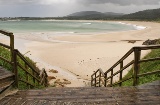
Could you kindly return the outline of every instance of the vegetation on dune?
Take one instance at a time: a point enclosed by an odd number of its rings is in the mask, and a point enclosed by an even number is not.
[[[156,9],[151,9],[137,12],[129,14],[117,13],[113,13],[109,12],[105,13],[101,13],[96,11],[86,11],[78,12],[71,14],[67,16],[61,17],[17,17],[11,18],[13,17],[4,18],[0,18],[0,20],[4,21],[7,20],[13,20],[17,19],[24,20],[46,20],[50,19],[63,20],[121,20],[119,21],[123,20],[138,21],[155,21],[160,22],[160,8]]]
[[[160,61],[158,60],[156,61],[152,61],[141,63],[140,62],[140,67],[139,74],[150,72],[158,70],[160,70]],[[139,85],[142,84],[150,82],[157,80],[160,80],[160,73],[158,73],[156,74],[149,75],[142,77],[140,77],[139,80]],[[142,59],[147,59],[151,58],[160,57],[160,49],[154,49],[156,50],[153,50],[147,55]],[[123,86],[132,86],[133,84],[133,80],[128,80],[130,81],[125,81],[123,84]],[[133,68],[132,68],[124,78],[131,77],[133,73]]]
[[[0,46],[0,56],[10,61],[11,61],[11,54],[9,50],[5,48]],[[12,71],[12,66],[8,63],[0,59],[0,66],[1,66],[5,68],[10,71]],[[22,70],[22,69],[18,67],[18,75],[20,79],[25,80],[26,78],[26,72]],[[18,85],[19,85],[19,89],[28,89],[28,87],[25,83],[21,82],[19,82]],[[17,58],[19,63],[24,67],[25,67],[25,65],[24,61],[22,61],[19,57]],[[25,57],[27,60],[28,61],[35,66],[36,66],[34,60],[33,62],[30,58],[26,57]],[[29,82],[33,84],[34,83],[33,79],[30,75],[28,76]],[[35,83],[37,87],[35,88],[41,88],[44,86],[39,85],[37,82]],[[30,69],[28,69],[28,72],[32,73],[32,70]]]

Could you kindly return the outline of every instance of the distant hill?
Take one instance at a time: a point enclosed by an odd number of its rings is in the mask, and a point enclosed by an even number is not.
[[[104,13],[99,12],[95,11],[87,11],[77,12],[69,15],[65,17],[62,18],[73,20],[72,19],[82,20],[80,19],[84,20],[82,19],[87,20],[138,20],[151,21],[155,21],[159,20],[160,22],[160,8],[158,9],[151,9],[137,12],[129,14],[117,13],[108,12]]]
[[[106,13],[102,13],[106,15],[107,16],[111,16],[116,17],[119,16],[117,17],[121,16],[126,15],[122,13],[118,13],[108,12],[104,12]]]
[[[97,15],[106,15],[100,12],[94,11],[82,11],[80,12],[73,13],[67,16],[72,16],[73,18],[73,16],[77,17],[82,16],[80,17],[84,16]]]
[[[95,11],[84,11],[73,13],[67,16],[61,17],[21,17],[9,18],[11,17],[5,18],[0,18],[0,20],[4,21],[9,20],[19,19],[22,20],[41,20],[52,19],[65,20],[63,19],[70,20],[138,20],[142,21],[140,20],[147,21],[159,21],[160,23],[160,8],[158,9],[153,9],[141,11],[129,14],[118,13],[108,12],[104,13]]]
[[[82,19],[93,20],[97,20],[104,19],[104,20],[108,18],[120,17],[121,16],[125,14],[119,13],[115,13],[109,12],[103,13],[95,11],[80,11],[82,12],[77,12],[69,15],[63,18],[70,19],[78,19],[78,20]]]
[[[141,11],[135,13],[124,15],[118,18],[120,19],[124,19],[137,20],[160,20],[160,8],[158,9],[153,9]]]

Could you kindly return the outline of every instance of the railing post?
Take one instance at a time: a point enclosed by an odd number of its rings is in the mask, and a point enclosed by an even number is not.
[[[28,83],[29,79],[29,76],[27,72],[28,71],[28,67],[26,63],[25,62],[25,67],[27,71],[25,72],[26,76],[26,80]],[[30,90],[30,85],[27,84],[27,86]]]
[[[105,87],[107,87],[107,72],[105,75]]]
[[[120,71],[120,75],[119,80],[120,82],[122,79],[122,75],[123,71]],[[121,61],[120,64],[120,70],[123,68],[123,61]],[[122,82],[118,85],[121,86],[122,86]]]
[[[35,78],[33,77],[33,81],[35,87],[36,86],[35,82],[36,82]],[[33,70],[32,73],[34,77],[35,76],[36,78],[35,72]]]
[[[139,62],[141,54],[141,49],[136,47],[134,49],[134,66],[133,70],[134,68],[133,73],[133,86],[139,85],[138,84],[139,77],[138,79],[137,75],[139,74],[139,69],[140,67]]]
[[[95,88],[96,86],[96,72],[95,74]]]
[[[93,85],[93,76],[91,76],[91,88]]]
[[[110,82],[110,87],[112,87],[113,81],[113,75],[112,77],[113,73],[113,68],[111,71],[111,77],[112,75]]]
[[[17,59],[17,50],[13,50],[13,59],[14,65],[13,65],[15,77],[15,87],[19,88],[18,87],[18,73],[17,64],[18,66],[17,62],[18,64]]]
[[[13,33],[9,33],[10,39],[10,44],[11,50],[10,48],[11,54],[11,62],[14,63],[14,37]],[[12,71],[14,74],[14,70],[13,72],[14,68]],[[14,66],[14,65],[13,64],[13,66]]]
[[[101,82],[100,84],[101,80],[101,72],[99,70],[99,87],[101,87]]]

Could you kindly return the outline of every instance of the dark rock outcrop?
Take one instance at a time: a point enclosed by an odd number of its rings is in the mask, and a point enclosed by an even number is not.
[[[151,40],[149,39],[145,41],[145,43],[144,41],[142,45],[156,45],[160,44],[160,39]]]

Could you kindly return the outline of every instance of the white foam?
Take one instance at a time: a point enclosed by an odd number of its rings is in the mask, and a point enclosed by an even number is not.
[[[9,21],[22,21],[19,19],[15,20],[6,20]]]
[[[137,25],[132,24],[128,23],[118,22],[120,24],[129,25],[133,26],[136,30],[141,30],[146,29],[146,27]]]
[[[138,30],[142,30],[146,28],[147,27],[141,26],[134,25],[134,27]]]
[[[53,19],[49,19],[47,20],[37,20],[40,21],[57,21]]]
[[[84,23],[82,24],[90,25],[93,23]]]

